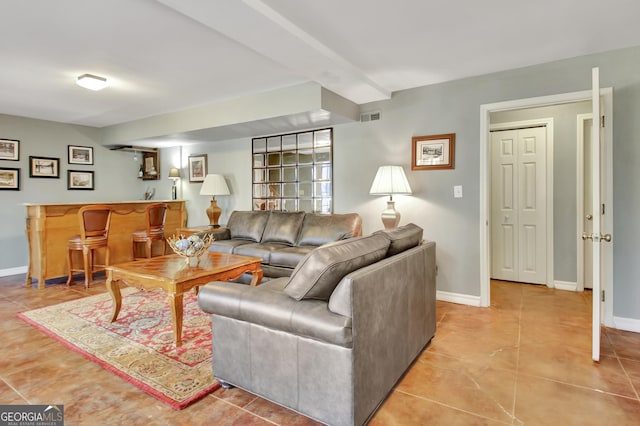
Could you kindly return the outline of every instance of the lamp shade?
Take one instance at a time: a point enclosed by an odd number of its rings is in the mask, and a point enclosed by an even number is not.
[[[384,165],[379,167],[369,192],[372,195],[412,194],[411,189],[403,169],[401,166]]]
[[[178,168],[172,167],[169,172],[168,178],[171,179],[179,179],[180,177],[180,172]]]
[[[210,195],[214,196],[219,195],[229,195],[230,193],[229,189],[223,176],[219,174],[207,174],[200,190],[200,195]]]

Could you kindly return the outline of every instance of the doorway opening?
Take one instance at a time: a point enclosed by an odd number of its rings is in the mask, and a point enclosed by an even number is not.
[[[583,91],[556,95],[510,101],[481,105],[480,154],[480,260],[481,285],[480,306],[490,306],[491,245],[491,158],[490,143],[491,115],[495,113],[582,102],[591,100],[591,91]],[[603,255],[603,288],[607,295],[604,304],[604,325],[612,325],[612,249]],[[601,89],[601,97],[604,102],[604,114],[608,117],[612,117],[612,88]],[[554,279],[554,267],[552,258],[549,270],[551,274],[547,284],[559,288],[574,290],[576,288],[563,288],[566,282]],[[607,180],[605,175],[605,199],[603,203],[612,207],[612,197],[611,178]],[[605,128],[605,140],[612,141],[612,119],[609,119],[609,126]],[[612,175],[611,154],[604,159],[608,177]],[[605,219],[607,229],[612,229],[612,214],[607,214]],[[582,261],[577,259],[571,265],[582,267]],[[575,235],[570,244],[575,244]],[[575,204],[572,210],[577,211]],[[571,142],[575,144],[575,137]],[[575,226],[571,232],[575,232]]]

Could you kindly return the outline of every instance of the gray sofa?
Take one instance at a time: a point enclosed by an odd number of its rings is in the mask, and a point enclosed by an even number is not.
[[[422,229],[410,224],[392,231],[379,231],[369,236],[354,238],[325,245],[310,252],[299,264],[289,278],[274,279],[256,287],[230,282],[214,282],[200,288],[197,302],[203,311],[212,314],[213,340],[213,375],[225,385],[234,385],[322,422],[332,425],[360,425],[366,423],[406,370],[434,335],[436,326],[435,307],[435,242],[422,242]]]
[[[235,254],[262,258],[262,266],[265,278],[290,276],[298,263],[312,250],[324,244],[348,238],[360,236],[362,232],[362,221],[357,213],[324,215],[299,212],[259,211],[233,211],[225,228],[214,231],[215,242],[209,247],[210,251]]]

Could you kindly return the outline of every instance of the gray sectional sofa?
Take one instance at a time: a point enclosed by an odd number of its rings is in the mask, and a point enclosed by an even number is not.
[[[256,287],[230,282],[214,282],[200,288],[198,302],[201,309],[212,315],[213,339],[213,375],[225,385],[234,385],[322,422],[332,425],[360,425],[366,423],[435,333],[435,277],[436,273],[435,242],[422,242],[422,228],[411,224],[391,231],[380,231],[368,236],[353,238],[324,245],[308,253],[299,263],[290,277],[276,278]]]
[[[312,250],[324,244],[362,235],[362,221],[357,213],[324,215],[299,212],[259,211],[233,211],[225,228],[214,231],[215,242],[209,247],[210,251],[235,254],[262,258],[262,266],[265,278],[290,276],[297,264]]]

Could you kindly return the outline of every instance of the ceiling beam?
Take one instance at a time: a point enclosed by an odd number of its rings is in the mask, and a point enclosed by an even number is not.
[[[360,69],[329,47],[277,11],[260,0],[213,0],[204,2],[196,0],[156,0],[218,32],[261,55],[358,104],[390,99],[391,91],[372,80]]]

